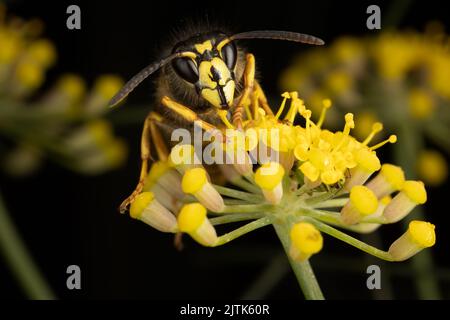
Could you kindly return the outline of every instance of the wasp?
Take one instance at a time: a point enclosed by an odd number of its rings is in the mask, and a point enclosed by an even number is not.
[[[169,54],[160,60],[147,66],[127,82],[124,86],[110,101],[110,106],[116,105],[148,77],[161,69],[157,84],[155,110],[150,112],[145,120],[141,138],[141,169],[138,183],[131,195],[122,202],[119,209],[122,214],[143,189],[149,168],[149,162],[152,158],[150,151],[150,140],[154,144],[159,160],[167,160],[168,154],[167,146],[162,131],[168,132],[178,127],[192,128],[194,122],[206,131],[212,131],[230,126],[237,128],[242,128],[242,124],[245,119],[245,109],[247,101],[252,101],[263,108],[267,114],[273,114],[269,106],[265,95],[259,83],[255,78],[255,59],[253,54],[247,52],[237,44],[240,40],[253,39],[269,39],[282,40],[315,45],[324,45],[323,40],[313,36],[305,34],[285,31],[250,31],[230,35],[224,32],[216,30],[191,34],[175,44]]]

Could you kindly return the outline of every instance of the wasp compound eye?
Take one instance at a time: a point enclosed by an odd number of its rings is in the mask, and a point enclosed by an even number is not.
[[[191,83],[196,83],[199,79],[199,75],[197,67],[195,62],[190,58],[177,58],[172,61],[172,66],[177,74],[182,78],[187,81]]]
[[[236,64],[237,58],[237,49],[235,44],[231,42],[227,44],[221,49],[221,54],[222,58],[230,70],[233,70]]]

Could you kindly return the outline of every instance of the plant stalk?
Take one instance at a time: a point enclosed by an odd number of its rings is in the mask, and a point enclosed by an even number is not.
[[[289,257],[289,248],[290,244],[289,237],[289,227],[277,221],[278,222],[273,224],[276,232],[282,244],[287,255],[292,268],[297,278],[299,284],[304,295],[306,300],[323,300],[325,299],[315,276],[311,266],[308,260],[301,262],[295,261]]]

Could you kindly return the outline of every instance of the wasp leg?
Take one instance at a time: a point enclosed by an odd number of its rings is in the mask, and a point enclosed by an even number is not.
[[[155,112],[151,112],[149,116],[150,116],[150,123],[149,127],[152,141],[153,141],[158,158],[161,161],[167,161],[167,160],[169,156],[169,152],[166,143],[165,143],[160,131],[160,128],[158,128],[158,124],[162,124],[163,120],[162,116]]]
[[[257,94],[259,103],[262,107],[266,113],[266,114],[274,116],[272,115],[274,115],[269,105],[266,97],[264,92],[261,87],[257,81],[255,81],[255,93]]]
[[[182,251],[184,247],[183,240],[183,233],[179,232],[175,234],[174,239],[174,246],[178,251]]]
[[[155,149],[160,160],[167,160],[168,154],[167,148],[159,131],[156,125],[157,122],[162,122],[162,118],[159,114],[152,112],[146,117],[141,137],[141,169],[138,183],[131,195],[122,202],[119,208],[120,213],[125,213],[128,207],[135,199],[143,189],[148,172],[148,162],[152,159],[150,150],[151,140],[154,141]]]
[[[193,123],[197,123],[202,129],[209,132],[213,132],[215,131],[220,132],[220,130],[215,126],[203,120],[193,111],[189,108],[179,103],[174,101],[167,96],[164,96],[161,101],[164,106],[170,109],[175,112],[189,122]]]
[[[243,75],[244,79],[244,88],[240,98],[235,108],[233,113],[232,118],[233,125],[238,128],[242,128],[242,123],[243,113],[245,109],[245,104],[246,104],[250,94],[252,93],[254,88],[255,68],[255,57],[251,54],[246,54],[246,64]]]

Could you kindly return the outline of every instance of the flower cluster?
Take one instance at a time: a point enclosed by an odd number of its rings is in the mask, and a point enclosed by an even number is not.
[[[115,136],[111,126],[107,121],[100,118],[107,110],[106,106],[109,100],[124,83],[121,79],[112,75],[103,75],[96,80],[92,89],[88,90],[86,83],[80,76],[73,74],[64,74],[44,93],[39,92],[39,88],[44,84],[46,71],[54,65],[57,59],[57,54],[54,44],[49,40],[41,37],[43,26],[42,22],[38,20],[25,21],[17,17],[7,17],[5,7],[0,3],[0,134],[15,142],[15,146],[2,156],[2,167],[11,174],[26,174],[37,168],[44,156],[48,157],[62,165],[79,172],[88,173],[97,173],[114,168],[123,163],[126,153],[126,147],[123,141]]]
[[[447,84],[450,80],[450,51],[448,45],[449,38],[443,33],[437,24],[431,24],[426,33],[403,32],[385,32],[375,37],[366,38],[342,37],[326,48],[313,49],[299,56],[295,60],[283,73],[280,80],[280,86],[289,90],[300,90],[307,104],[315,111],[321,109],[321,101],[326,97],[330,97],[336,106],[327,119],[327,126],[336,126],[341,113],[357,111],[359,125],[355,129],[355,135],[360,138],[366,136],[375,122],[382,121],[390,130],[396,130],[403,139],[410,138],[417,144],[409,157],[416,159],[415,168],[420,177],[429,185],[438,185],[445,181],[448,169],[444,156],[437,151],[425,149],[423,141],[425,137],[446,151],[450,152],[448,141],[449,132],[449,118],[450,90]],[[411,131],[418,137],[412,137]]]
[[[396,143],[396,136],[392,135],[384,141],[373,144],[372,139],[382,128],[381,123],[374,123],[372,130],[364,140],[360,141],[351,135],[351,130],[357,127],[351,113],[346,114],[344,129],[334,132],[322,128],[325,116],[332,104],[329,99],[322,100],[322,110],[317,122],[312,121],[312,111],[307,108],[296,92],[282,94],[283,100],[276,114],[268,114],[261,108],[247,109],[247,118],[239,129],[227,124],[226,139],[219,139],[227,155],[232,151],[239,151],[245,155],[238,158],[242,161],[216,165],[233,188],[213,183],[213,176],[192,145],[176,145],[164,160],[157,161],[151,166],[143,191],[131,204],[130,215],[163,232],[188,234],[200,244],[212,247],[224,244],[246,233],[267,225],[273,225],[286,244],[290,257],[295,261],[304,261],[321,250],[323,243],[322,233],[328,234],[375,256],[390,261],[402,261],[435,244],[434,225],[423,221],[414,221],[409,224],[408,230],[384,252],[352,237],[339,229],[363,233],[371,232],[384,224],[394,223],[404,218],[417,206],[426,202],[427,196],[424,185],[421,181],[406,180],[402,168],[391,164],[381,164],[375,151],[387,143]],[[229,233],[218,235],[214,226],[244,220],[255,220]],[[253,152],[257,147],[269,150],[269,157]],[[241,143],[236,143],[236,137],[243,137]]]

